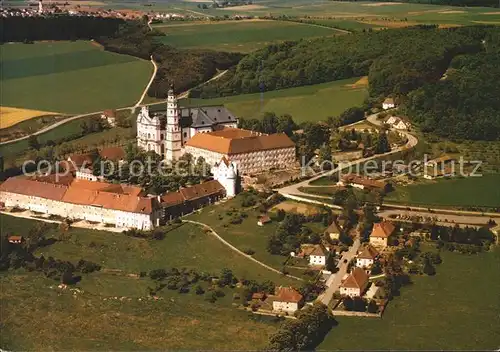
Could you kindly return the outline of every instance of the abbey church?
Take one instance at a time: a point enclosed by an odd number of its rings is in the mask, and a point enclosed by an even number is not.
[[[178,106],[173,87],[168,91],[167,109],[163,111],[150,112],[146,106],[142,108],[137,118],[137,144],[142,150],[153,151],[169,161],[177,160],[185,153],[189,153],[196,158],[202,157],[206,162],[213,166],[220,163],[223,159],[229,163],[234,163],[241,174],[252,174],[275,169],[287,168],[295,164],[295,144],[286,134],[280,133],[269,135],[257,132],[237,128],[239,119],[223,106],[214,106],[190,108],[183,108]]]
[[[237,118],[223,106],[214,106],[199,108],[179,108],[174,94],[173,87],[168,91],[167,106],[167,110],[153,113],[150,112],[146,106],[141,109],[137,119],[137,141],[140,148],[147,151],[151,150],[162,156],[167,160],[171,161],[180,157],[184,146],[195,134],[211,132],[225,128],[236,128],[238,123]]]

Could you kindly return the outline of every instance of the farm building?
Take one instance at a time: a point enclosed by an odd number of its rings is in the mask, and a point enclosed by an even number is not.
[[[384,221],[379,223],[375,223],[369,238],[369,242],[374,246],[380,248],[384,248],[388,246],[388,240],[391,235],[395,232],[395,227],[390,221]]]
[[[369,277],[363,269],[356,267],[352,271],[348,276],[342,283],[340,287],[340,294],[346,296],[355,297],[361,297],[368,284]]]

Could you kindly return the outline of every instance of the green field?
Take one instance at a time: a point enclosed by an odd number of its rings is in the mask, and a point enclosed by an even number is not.
[[[147,288],[154,286],[150,279],[137,277],[138,272],[161,268],[182,267],[217,274],[224,267],[231,268],[237,277],[261,281],[269,279],[278,284],[290,284],[291,280],[265,269],[233,251],[197,226],[186,224],[167,233],[163,240],[148,240],[129,237],[122,234],[73,228],[69,239],[38,249],[36,254],[77,262],[81,257],[103,265],[101,271],[86,275],[75,287],[84,291],[78,294],[57,289],[57,281],[46,279],[41,273],[28,273],[22,270],[4,272],[0,276],[1,283],[0,298],[2,302],[2,347],[11,350],[118,350],[201,349],[210,346],[217,349],[247,350],[264,347],[270,333],[277,328],[276,324],[241,311],[231,306],[233,290],[225,288],[226,296],[211,304],[192,292],[184,294],[164,289],[158,293],[159,301],[147,299]],[[1,235],[19,234],[27,237],[35,221],[0,215]],[[58,237],[59,228],[55,227],[47,232],[47,237]],[[34,329],[26,327],[35,320],[40,327]]]
[[[173,46],[183,48],[197,48],[224,51],[250,52],[268,45],[275,42],[290,40],[299,40],[305,38],[336,35],[343,33],[334,29],[298,23],[267,20],[252,21],[199,22],[173,23],[166,25],[155,26],[155,28],[165,33],[165,37],[161,37],[161,42]]]
[[[263,112],[273,112],[277,114],[290,114],[297,123],[308,121],[325,121],[330,116],[336,116],[348,108],[361,105],[367,96],[367,90],[363,87],[352,87],[348,85],[355,83],[360,78],[355,78],[314,85],[273,91],[263,93],[263,99],[261,103],[261,95],[257,93],[210,99],[189,99],[180,103],[185,105],[198,106],[223,104],[237,116],[247,118],[257,118],[261,117]]]
[[[388,194],[384,200],[390,203],[400,203],[416,205],[458,206],[456,207],[467,206],[500,207],[500,174],[486,174],[481,177],[474,177],[454,179],[446,179],[403,187],[396,187],[396,190]]]
[[[441,253],[443,263],[436,267],[437,275],[433,277],[428,276],[418,277],[412,276],[413,284],[402,290],[401,295],[390,302],[382,319],[346,317],[338,317],[339,325],[332,330],[317,350],[468,350],[491,350],[498,349],[500,345],[500,336],[497,331],[500,324],[500,302],[498,294],[500,290],[500,280],[498,274],[500,263],[500,247],[494,251],[471,256],[446,252]]]
[[[206,207],[194,214],[187,217],[187,219],[197,221],[211,226],[220,236],[239,249],[243,251],[250,249],[255,252],[252,256],[256,259],[269,265],[280,271],[287,257],[276,255],[272,255],[267,251],[268,237],[275,232],[278,225],[275,221],[262,227],[257,225],[258,218],[261,214],[255,209],[242,209],[239,196],[222,204]],[[234,213],[233,208],[245,212],[247,216],[241,224],[236,225],[228,224],[231,216],[228,212]]]
[[[152,74],[152,65],[147,61],[125,55],[108,52],[90,42],[78,41],[74,42],[41,42],[34,44],[2,44],[2,75],[1,79],[2,93],[2,106],[50,111],[73,114],[91,112],[134,105],[140,97]]]

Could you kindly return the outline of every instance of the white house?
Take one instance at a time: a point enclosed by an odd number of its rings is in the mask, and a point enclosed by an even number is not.
[[[314,245],[310,244],[301,244],[301,250],[297,257],[302,258],[307,258],[310,266],[325,266],[329,253],[327,249],[323,245],[319,244]]]
[[[338,223],[337,224],[337,219],[334,219],[332,222],[325,231],[324,234],[330,238],[332,240],[338,240],[340,237],[341,231],[342,231]]]
[[[363,269],[370,268],[373,264],[379,255],[379,253],[372,245],[368,244],[368,245],[363,247],[361,251],[359,253],[356,259],[356,267],[362,268]]]
[[[393,98],[386,98],[383,103],[382,106],[384,110],[395,108],[395,103]]]
[[[275,295],[270,297],[273,301],[272,305],[273,307],[273,311],[278,312],[292,313],[292,314],[300,308],[303,302],[303,297],[301,294],[291,287],[280,287],[282,286],[276,288]]]
[[[374,223],[372,231],[369,237],[369,243],[376,247],[380,248],[384,248],[388,246],[388,238],[393,234],[395,230],[395,226],[391,222],[387,221],[382,222],[378,223]]]
[[[341,283],[340,290],[340,294],[344,296],[355,297],[361,297],[367,286],[369,281],[369,277],[363,269],[356,267],[352,271],[346,279]]]
[[[115,127],[116,125],[116,112],[115,110],[107,109],[109,110],[104,110],[102,115],[101,116],[102,119],[106,120],[111,127]]]
[[[396,129],[401,130],[405,130],[409,129],[409,125],[402,120],[401,118],[395,116],[391,116],[386,120],[386,124],[387,124]]]

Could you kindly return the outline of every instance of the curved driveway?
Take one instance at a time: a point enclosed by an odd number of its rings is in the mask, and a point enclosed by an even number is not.
[[[198,225],[209,230],[211,234],[215,236],[217,239],[230,248],[234,251],[243,256],[263,267],[278,274],[282,275],[298,280],[303,281],[301,278],[290,275],[285,275],[280,271],[265,264],[265,263],[261,262],[249,255],[243,252],[236,247],[231,244],[223,238],[212,228],[208,225],[203,223],[191,220],[187,220],[183,219],[182,222],[190,223]]]

